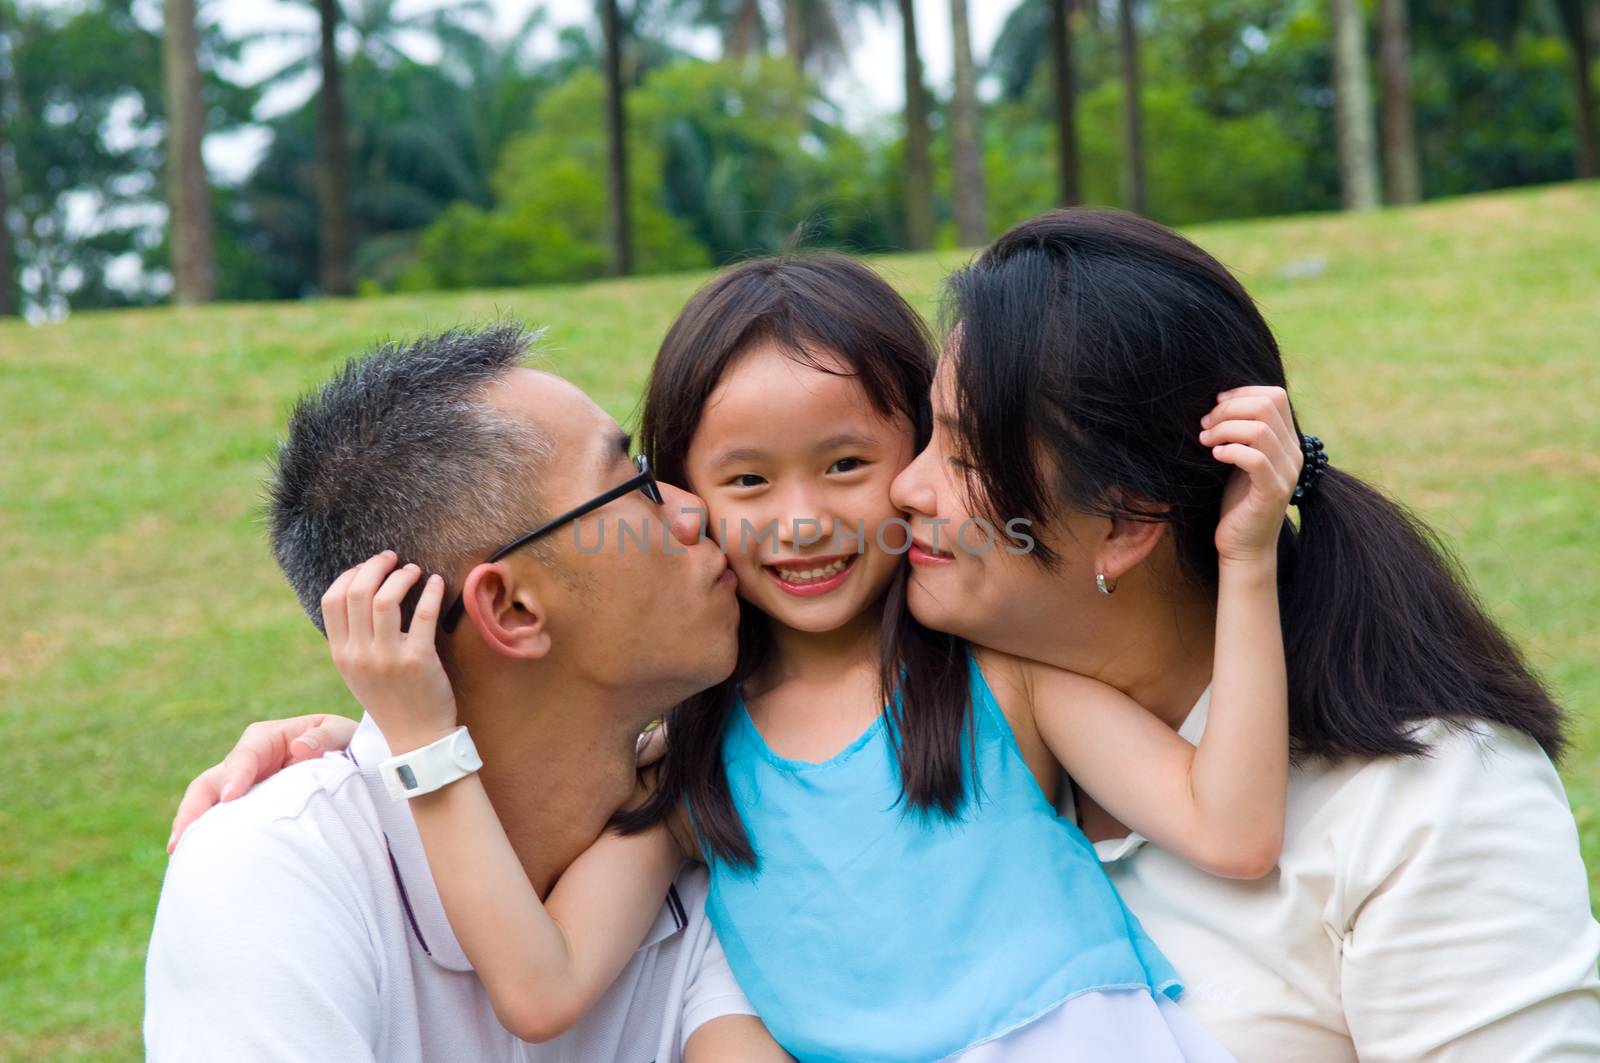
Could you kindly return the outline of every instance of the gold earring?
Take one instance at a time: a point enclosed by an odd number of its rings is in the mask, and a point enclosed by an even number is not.
[[[1108,579],[1104,573],[1097,573],[1095,580],[1095,585],[1099,592],[1107,596],[1111,595],[1115,592],[1118,582],[1114,579]]]

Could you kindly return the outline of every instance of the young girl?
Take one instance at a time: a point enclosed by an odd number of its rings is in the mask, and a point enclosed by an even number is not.
[[[959,550],[1028,550],[1026,529],[908,527],[889,501],[889,483],[927,440],[932,361],[921,320],[878,276],[848,258],[824,257],[745,263],[698,292],[666,337],[647,392],[642,436],[657,473],[706,499],[708,528],[728,554],[742,597],[741,659],[731,680],[677,708],[667,722],[669,749],[653,791],[608,834],[572,865],[543,904],[527,883],[475,775],[411,802],[429,856],[473,852],[478,860],[430,859],[451,924],[508,1029],[531,1040],[552,1037],[574,1022],[626,964],[644,930],[627,913],[650,911],[686,859],[705,859],[712,874],[708,911],[738,980],[777,1041],[799,1060],[1224,1060],[1226,1053],[1177,1009],[1178,978],[1110,886],[1081,830],[1053,813],[1052,800],[1063,769],[1120,821],[1215,875],[1258,878],[1277,861],[1288,760],[1284,664],[1277,610],[1274,548],[1301,461],[1298,441],[1280,426],[1227,419],[1195,428],[1196,444],[1238,468],[1221,515],[1216,667],[1207,730],[1196,749],[1119,692],[1089,679],[982,650],[919,627],[906,611],[903,553],[932,566]],[[332,647],[342,673],[386,734],[443,735],[455,726],[455,707],[430,652],[444,584],[428,581],[409,633],[386,632],[360,656]],[[389,575],[397,593],[421,578],[413,566]]]

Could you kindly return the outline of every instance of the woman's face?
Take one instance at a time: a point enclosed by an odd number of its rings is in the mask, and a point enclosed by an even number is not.
[[[890,481],[912,456],[915,432],[906,417],[886,418],[874,408],[860,383],[842,370],[828,373],[800,363],[777,347],[764,344],[746,351],[728,368],[706,404],[686,458],[687,473],[709,508],[709,530],[722,546],[739,580],[739,595],[779,623],[796,630],[825,633],[845,626],[878,602],[901,563],[905,532],[889,499]]]
[[[898,475],[891,488],[892,501],[907,514],[913,528],[908,604],[916,619],[930,628],[959,635],[976,644],[1035,659],[1049,660],[1094,610],[1094,540],[1105,520],[1069,515],[1056,519],[1049,528],[1011,523],[1004,513],[992,548],[983,549],[988,536],[975,522],[982,489],[979,476],[967,477],[968,465],[955,429],[954,354],[947,354],[940,365],[932,395],[934,426],[929,445]],[[1031,543],[1047,542],[1059,561],[1048,569],[1031,554]]]

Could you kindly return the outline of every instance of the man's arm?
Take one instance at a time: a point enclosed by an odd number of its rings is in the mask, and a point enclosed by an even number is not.
[[[1373,765],[1383,780],[1369,796],[1369,812],[1351,838],[1338,896],[1344,926],[1342,992],[1349,1031],[1363,1063],[1479,1063],[1570,1063],[1600,1059],[1600,928],[1590,911],[1587,884],[1571,811],[1553,766],[1529,738],[1502,729],[1481,743],[1460,735],[1444,735],[1430,758]]]
[[[382,963],[372,944],[348,871],[312,838],[291,834],[289,822],[257,824],[224,817],[191,830],[169,865],[147,958],[145,1032],[147,1057],[152,1063],[232,1061],[360,1061],[376,1059]]]

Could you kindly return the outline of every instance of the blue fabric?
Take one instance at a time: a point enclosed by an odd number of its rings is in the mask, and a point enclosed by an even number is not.
[[[839,755],[817,764],[780,758],[767,746],[740,703],[725,734],[723,754],[735,804],[761,862],[754,872],[713,861],[707,909],[736,978],[775,1038],[802,1063],[928,1062],[1023,1026],[1077,993],[1098,989],[1141,987],[1176,998],[1181,991],[1175,972],[1144,933],[1103,872],[1090,843],[1076,825],[1057,816],[1036,783],[977,664],[971,667],[976,784],[959,820],[909,813],[899,801],[899,773],[884,716]]]

